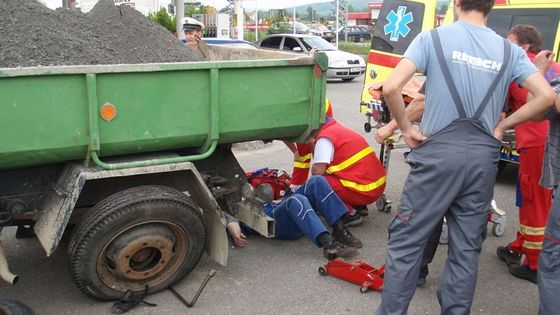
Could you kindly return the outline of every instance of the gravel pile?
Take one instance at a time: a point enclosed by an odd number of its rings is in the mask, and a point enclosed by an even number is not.
[[[134,9],[125,5],[116,7],[111,0],[100,0],[93,10],[86,14],[77,11],[61,9],[51,10],[35,0],[0,0],[0,67],[17,67],[69,65],[120,64],[152,63],[198,61],[201,59],[184,47],[163,27],[151,21]]]

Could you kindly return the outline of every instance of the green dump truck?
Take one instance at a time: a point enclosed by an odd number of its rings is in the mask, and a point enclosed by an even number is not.
[[[265,236],[274,234],[274,221],[262,215],[262,209],[230,147],[235,142],[279,139],[302,140],[313,130],[318,128],[324,116],[327,58],[322,54],[304,56],[285,53],[204,45],[202,51],[210,61],[166,64],[75,66],[0,69],[0,227],[17,226],[17,237],[36,236],[48,256],[56,250],[64,234],[69,234],[68,252],[71,276],[81,291],[92,298],[103,300],[119,299],[128,290],[153,293],[173,285],[195,267],[204,251],[221,264],[226,264],[228,247],[223,210],[234,214]],[[18,279],[7,268],[6,256],[0,243],[0,277],[12,283]]]

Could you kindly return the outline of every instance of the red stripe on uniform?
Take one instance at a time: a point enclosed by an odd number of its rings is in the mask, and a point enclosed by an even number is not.
[[[397,57],[383,54],[374,52],[370,52],[368,58],[368,63],[382,66],[392,68],[396,67],[396,65],[400,62],[401,58],[402,57]]]

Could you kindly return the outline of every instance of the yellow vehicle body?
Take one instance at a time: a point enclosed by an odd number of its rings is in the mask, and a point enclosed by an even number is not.
[[[375,107],[368,89],[371,85],[386,80],[416,35],[423,31],[436,27],[436,10],[437,0],[393,0],[384,2],[378,20],[369,53],[364,86],[362,91],[360,108],[362,113],[371,113],[371,108]],[[510,28],[519,24],[529,24],[537,27],[543,36],[543,48],[555,52],[557,61],[560,57],[560,0],[497,0],[494,8],[488,17],[488,27],[492,28],[496,33],[505,37]],[[453,1],[451,1],[442,24],[451,24],[454,20],[453,7]],[[408,23],[406,28],[402,23]]]

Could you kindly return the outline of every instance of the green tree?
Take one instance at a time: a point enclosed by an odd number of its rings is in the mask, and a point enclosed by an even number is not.
[[[154,22],[161,25],[171,32],[175,32],[176,28],[176,22],[175,17],[171,17],[167,12],[166,9],[162,7],[159,11],[152,13],[148,14],[148,18]]]
[[[356,12],[354,7],[350,2],[348,5],[348,12]]]
[[[307,19],[310,21],[314,21],[316,17],[316,11],[312,8],[314,7],[309,6],[306,10],[307,14]]]

